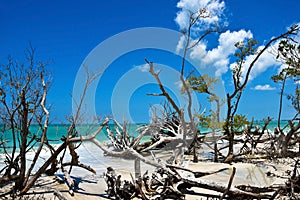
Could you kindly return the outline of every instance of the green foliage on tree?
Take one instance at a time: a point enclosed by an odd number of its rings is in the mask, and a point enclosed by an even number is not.
[[[232,75],[234,83],[235,91],[230,95],[234,98],[237,94],[242,92],[247,83],[250,72],[248,68],[247,73],[243,76],[242,71],[244,67],[245,61],[247,57],[256,53],[258,41],[252,38],[251,38],[244,41],[242,41],[235,43],[236,51],[234,55],[236,58],[236,64],[232,70]]]
[[[237,132],[242,131],[240,130],[246,126],[244,125],[248,125],[251,123],[247,120],[247,116],[246,115],[238,114],[234,116],[233,119],[232,125],[231,125],[234,131]]]
[[[211,90],[215,89],[214,88],[213,85],[219,82],[219,79],[208,76],[210,75],[205,74],[204,75],[196,76],[193,75],[188,78],[188,80],[187,80],[191,88],[195,91],[199,93],[203,93],[212,94]]]
[[[300,112],[300,99],[299,94],[300,60],[300,46],[299,41],[295,41],[297,40],[290,38],[285,39],[280,41],[278,46],[276,59],[283,63],[285,66],[278,74],[274,75],[271,79],[276,83],[277,83],[281,84],[280,101],[278,117],[278,126],[280,129],[280,123],[282,111],[283,96],[286,95],[287,99],[291,101],[292,104],[296,111],[295,119],[297,116]],[[285,90],[286,82],[287,80],[291,80],[294,84],[295,86],[294,93],[290,94],[285,94]]]
[[[220,109],[222,105],[222,102],[217,95],[213,92],[214,86],[216,84],[219,82],[219,79],[210,76],[206,74],[198,76],[190,76],[187,80],[189,87],[200,94],[207,94],[208,96],[207,98],[209,102],[214,103],[215,103],[216,107],[216,110],[210,109],[209,114],[204,113],[199,115],[198,117],[200,122],[200,125],[204,128],[209,128],[213,130],[216,130],[222,128],[223,123],[221,122],[220,115]]]

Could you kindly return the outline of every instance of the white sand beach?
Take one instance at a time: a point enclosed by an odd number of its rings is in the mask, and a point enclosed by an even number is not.
[[[81,168],[74,167],[72,171],[71,176],[79,183],[78,188],[73,197],[69,194],[67,185],[64,183],[60,183],[57,181],[55,176],[48,176],[44,175],[38,180],[33,188],[29,192],[30,195],[35,195],[44,197],[47,199],[56,199],[53,191],[58,190],[68,199],[107,199],[106,191],[106,185],[103,174],[109,166],[115,169],[117,174],[122,174],[122,180],[132,180],[130,172],[134,177],[134,161],[125,159],[108,157],[104,156],[102,151],[91,143],[84,143],[79,147],[78,152],[80,156],[80,162],[90,166],[97,172],[94,174]],[[229,168],[219,173],[201,177],[202,179],[219,183],[227,184],[233,167],[237,168],[232,187],[239,185],[248,185],[260,187],[267,187],[276,184],[282,184],[286,180],[273,176],[267,176],[267,171],[282,176],[286,176],[285,172],[292,169],[293,165],[293,160],[287,160],[284,162],[275,164],[270,161],[265,161],[263,160],[257,164],[247,163],[233,163],[232,165],[221,163],[214,163],[210,161],[200,161],[197,163],[186,161],[186,168],[199,172],[216,171],[223,168]],[[142,173],[146,171],[153,172],[156,168],[142,163],[141,168]],[[196,188],[191,188],[198,192],[212,194],[218,194],[217,192]],[[187,195],[185,199],[201,199],[199,196]],[[49,156],[49,152],[44,151],[42,156],[46,157]],[[62,172],[58,170],[57,176],[62,178]],[[40,159],[37,166],[42,164],[43,159]],[[34,155],[32,154],[28,154],[28,159]],[[1,164],[3,164],[3,155],[1,158]],[[4,192],[5,188],[1,188],[0,191]]]

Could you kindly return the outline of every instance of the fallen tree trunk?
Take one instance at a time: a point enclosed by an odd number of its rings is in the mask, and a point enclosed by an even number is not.
[[[181,179],[181,181],[186,184],[188,184],[189,187],[197,187],[211,190],[223,193],[227,192],[227,195],[231,197],[229,198],[237,198],[242,199],[253,198],[260,199],[264,198],[268,199],[271,198],[271,195],[262,193],[253,193],[244,191],[239,189],[235,187],[233,187],[228,190],[228,185],[219,183],[217,183],[205,180],[192,178],[190,177],[186,177]]]

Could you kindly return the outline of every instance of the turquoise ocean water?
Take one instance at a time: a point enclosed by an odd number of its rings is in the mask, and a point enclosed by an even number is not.
[[[47,133],[49,141],[53,144],[57,144],[61,143],[61,138],[67,134],[68,126],[69,125],[53,124],[48,126],[48,133]],[[81,126],[77,126],[77,131],[78,131],[80,135],[88,135],[93,133],[98,127],[98,125],[79,125]],[[6,141],[6,145],[7,147],[12,146],[12,135],[10,131],[6,131],[6,132],[1,131],[0,136],[0,141]],[[130,124],[129,123],[128,128],[129,135],[136,136],[138,135],[138,132],[136,132],[136,129],[144,125],[142,124]],[[106,129],[104,128],[97,136],[98,141],[103,141],[108,140],[107,133]],[[33,125],[30,127],[30,131],[32,134],[41,135],[42,131],[40,127],[37,125]],[[273,131],[276,126],[277,128],[277,121],[271,121],[267,128]],[[264,121],[258,121],[253,124],[258,126],[261,127],[264,125]],[[208,132],[211,130],[199,128],[202,134],[203,133]],[[287,125],[287,121],[281,121],[281,126]],[[110,124],[110,127],[112,131],[114,125]],[[0,153],[3,149],[0,145]],[[149,138],[149,136],[147,137],[145,138]]]

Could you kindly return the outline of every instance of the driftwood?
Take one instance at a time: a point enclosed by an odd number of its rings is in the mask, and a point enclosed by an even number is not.
[[[284,133],[279,131],[279,128],[275,128],[274,132],[270,133],[272,132],[266,128],[271,121],[271,117],[265,120],[264,124],[260,129],[258,126],[254,127],[251,125],[242,130],[239,135],[235,134],[235,137],[233,141],[236,144],[241,142],[242,145],[237,154],[232,154],[226,158],[223,162],[228,163],[241,161],[249,159],[275,158],[290,157],[297,157],[300,153],[300,148],[298,151],[293,147],[300,142],[300,125],[299,120],[289,121],[288,123],[289,129]],[[229,147],[227,145],[218,148],[216,146],[212,147],[206,140],[202,143],[206,145],[214,152],[214,160],[220,160],[224,157],[221,152],[221,151]],[[217,141],[226,141],[227,137],[221,136],[217,138]]]
[[[80,163],[75,164],[71,162],[66,162],[62,164],[64,167],[72,165],[72,166],[76,166],[84,169],[91,172],[91,173],[96,174],[96,172],[92,167],[79,162]]]
[[[194,178],[199,178],[205,176],[214,174],[224,171],[229,169],[227,168],[223,168],[219,170],[215,171],[207,172],[196,172],[186,168],[178,166],[168,165],[167,166],[168,168],[180,170],[186,171],[191,173],[196,177]]]
[[[129,199],[135,195],[136,189],[135,185],[131,182],[125,180],[122,186],[121,183],[121,175],[117,175],[114,169],[110,167],[108,167],[104,177],[107,185],[107,188],[106,192],[110,198],[113,197],[114,197],[117,199]]]
[[[287,193],[289,197],[297,199],[295,198],[297,198],[295,194],[296,193],[300,193],[300,178],[299,174],[297,170],[300,160],[297,160],[295,163],[293,171],[291,176],[287,182],[286,185],[287,186],[286,189]]]
[[[163,199],[184,199],[185,194],[198,195],[200,194],[190,190],[190,188],[195,187],[202,188],[215,191],[220,192],[219,198],[233,199],[269,199],[273,196],[267,192],[274,192],[275,188],[268,190],[261,188],[256,188],[256,190],[250,186],[246,187],[242,186],[235,187],[231,187],[235,172],[235,167],[230,177],[228,185],[205,180],[197,178],[192,175],[191,171],[187,170],[179,169],[176,167],[172,167],[172,170],[176,171],[176,175],[168,173],[168,170],[161,168],[157,169],[151,176],[146,172],[141,179],[136,180],[134,185],[132,182],[126,181],[121,185],[121,175],[116,175],[115,171],[110,166],[105,174],[105,178],[107,185],[107,193],[110,198],[123,199],[127,199],[135,197],[139,197],[142,199],[155,199],[159,197]],[[206,194],[207,197],[217,197],[216,195],[212,195]],[[218,173],[219,171],[214,172]]]
[[[120,175],[115,175],[111,179],[107,174],[107,180],[108,188],[107,192],[110,197],[122,199],[129,199],[134,197],[138,197],[142,199],[169,198],[184,198],[186,194],[195,195],[200,195],[208,197],[226,199],[273,199],[280,195],[284,195],[289,196],[294,195],[298,188],[298,179],[292,177],[289,185],[283,185],[267,188],[262,188],[250,186],[243,186],[243,185],[232,187],[235,168],[228,180],[228,184],[223,184],[205,180],[198,177],[200,177],[220,172],[226,170],[226,168],[213,172],[202,172],[189,170],[173,163],[168,164],[167,162],[156,158],[153,151],[149,151],[155,148],[159,148],[161,141],[165,142],[175,140],[181,127],[176,124],[168,127],[170,124],[159,123],[155,120],[154,127],[146,126],[143,130],[142,136],[147,133],[159,133],[160,130],[165,130],[166,134],[161,133],[159,139],[145,146],[140,146],[138,142],[133,143],[132,141],[140,141],[141,137],[137,140],[131,138],[128,142],[124,142],[120,143],[123,137],[122,134],[126,134],[123,125],[123,131],[120,127],[119,133],[114,133],[111,138],[115,137],[114,142],[122,144],[121,148],[108,149],[105,145],[92,138],[92,141],[109,156],[114,156],[121,157],[125,156],[133,158],[157,167],[157,171],[151,175],[145,173],[140,179],[137,175],[135,181],[126,181],[127,188],[132,188],[130,193],[121,189],[125,187]],[[239,154],[232,156],[231,161],[239,159],[245,160],[250,158],[255,159],[267,158],[267,154],[262,153],[267,149],[261,148],[269,144],[270,137],[277,137],[270,134],[266,127],[270,120],[267,120],[265,126],[261,129],[255,127],[255,129],[250,128],[244,131],[245,137],[236,138],[234,142],[242,142],[243,145]],[[221,195],[199,194],[190,189],[196,187],[216,191]],[[142,156],[141,152],[150,152],[154,159]],[[299,126],[295,124],[294,134],[295,138]],[[227,139],[221,136],[218,139]],[[261,155],[256,155],[253,153],[261,153]],[[242,150],[249,148],[246,152]],[[83,136],[82,141],[86,140]],[[174,128],[176,126],[179,128]]]
[[[134,197],[138,197],[142,199],[154,199],[159,197],[164,199],[171,198],[184,198],[185,194],[196,195],[202,195],[191,190],[191,189],[196,187],[215,191],[221,193],[217,198],[226,199],[270,199],[274,198],[280,194],[285,194],[289,195],[286,191],[287,186],[283,185],[267,189],[249,186],[240,186],[232,187],[235,172],[235,168],[228,180],[228,184],[223,184],[205,180],[198,177],[200,177],[220,172],[226,170],[226,168],[213,172],[205,172],[193,171],[174,164],[168,164],[163,161],[156,158],[153,151],[149,151],[153,157],[152,160],[146,157],[144,157],[138,152],[144,152],[160,145],[157,145],[162,139],[157,140],[153,143],[147,146],[142,147],[138,145],[137,141],[133,147],[132,139],[127,142],[120,143],[123,137],[122,134],[125,134],[124,126],[119,126],[124,128],[119,133],[115,133],[111,138],[115,137],[114,141],[117,143],[122,144],[121,148],[109,149],[104,145],[93,138],[91,141],[104,151],[106,155],[113,156],[122,157],[125,155],[157,167],[157,171],[149,176],[147,171],[142,177],[136,176],[136,181],[126,181],[126,187],[124,186],[125,182],[121,181],[121,176],[108,172],[106,174],[106,181],[108,186],[107,193],[109,197],[120,199],[130,199]],[[266,132],[266,126],[261,130],[256,128],[251,137],[241,137],[238,141],[248,145],[243,145],[244,148],[248,146],[250,155],[242,152],[238,155],[234,155],[232,159],[248,159],[254,151],[256,154],[260,150],[257,145],[263,141],[268,141],[263,136]],[[169,128],[171,134],[173,130],[175,135],[161,136],[167,139],[169,137],[174,139],[178,133],[176,133],[175,129]],[[157,131],[148,126],[143,131],[143,135],[151,131]],[[252,154],[253,159],[262,158],[266,158],[265,155],[256,156]],[[290,179],[294,181],[290,183],[291,188],[297,188],[294,185],[296,179]],[[207,197],[216,197],[216,195],[212,195],[206,194]],[[160,130],[161,126],[155,126]],[[131,188],[130,190],[126,189],[124,192],[124,188]],[[117,138],[115,134],[120,134]],[[82,141],[86,140],[83,136]],[[256,151],[253,150],[254,147],[256,147]],[[290,193],[295,192],[292,189]],[[223,137],[219,137],[220,139],[224,139]],[[135,148],[139,146],[139,149]]]
[[[236,172],[236,168],[234,167],[233,166],[233,170],[229,180],[227,189],[225,191],[221,197],[220,200],[224,199],[224,198],[228,193],[230,190],[234,177],[234,176]]]
[[[55,189],[53,192],[54,195],[60,200],[67,200],[67,199],[60,191]]]
[[[72,195],[70,196],[74,196],[75,182],[71,177],[69,173],[65,170],[63,171],[64,175],[64,178],[69,188],[69,193]]]

